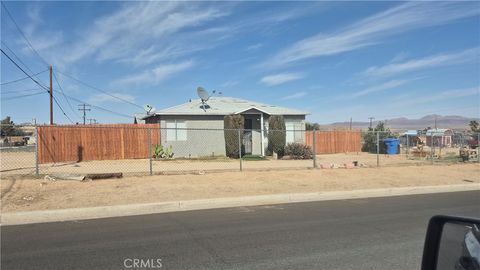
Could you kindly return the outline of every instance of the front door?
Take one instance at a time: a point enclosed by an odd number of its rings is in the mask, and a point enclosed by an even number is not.
[[[253,124],[252,119],[245,119],[244,127],[243,146],[245,155],[246,154],[252,154],[252,130]]]

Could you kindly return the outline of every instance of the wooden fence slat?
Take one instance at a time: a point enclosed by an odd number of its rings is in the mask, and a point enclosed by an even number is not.
[[[131,159],[140,158],[148,158],[150,146],[148,143],[149,129],[152,129],[152,142],[160,143],[160,124],[132,124],[98,125],[90,126],[38,126],[38,159],[40,164],[50,163],[95,160]]]
[[[316,154],[332,154],[336,153],[357,152],[361,151],[361,131],[349,131],[351,130],[341,131],[335,130],[333,131],[316,131]],[[308,146],[313,147],[313,131],[306,131],[306,139],[305,141]]]

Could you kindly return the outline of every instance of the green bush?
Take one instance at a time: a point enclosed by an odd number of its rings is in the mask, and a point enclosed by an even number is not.
[[[294,159],[312,159],[312,151],[311,147],[306,145],[302,143],[289,143],[285,148],[285,155],[290,157]]]
[[[233,158],[239,158],[240,153],[241,149],[239,149],[239,139],[241,142],[243,138],[244,120],[244,116],[236,114],[238,115],[228,115],[224,117],[224,124],[225,132],[224,130],[225,142],[226,156]],[[240,139],[239,137],[238,130],[241,130],[240,135]]]
[[[173,158],[174,155],[173,148],[171,145],[168,147],[164,147],[164,146],[160,144],[156,144],[153,149],[153,153],[152,157],[156,159],[169,159]]]
[[[274,115],[269,118],[268,144],[267,151],[269,153],[277,153],[279,158],[284,155],[284,151],[286,143],[286,134],[285,129],[286,131],[285,122],[283,116]]]
[[[362,151],[365,152],[376,153],[377,151],[377,138],[376,131],[380,132],[379,133],[380,148],[379,151],[380,153],[385,154],[386,152],[386,147],[384,143],[383,142],[384,139],[389,138],[395,138],[394,134],[389,130],[391,129],[386,128],[383,122],[379,122],[375,128],[374,129],[370,128],[369,128],[368,132],[364,132],[363,137],[364,143],[362,147]]]

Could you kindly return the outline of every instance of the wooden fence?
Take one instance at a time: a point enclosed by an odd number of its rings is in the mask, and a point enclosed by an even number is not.
[[[361,131],[341,130],[336,130],[332,131],[316,131],[316,154],[328,154],[350,152],[360,152],[362,147],[361,138]],[[306,144],[313,147],[313,131],[306,131]]]
[[[160,124],[137,124],[101,125],[95,125],[49,126],[42,126],[38,127],[38,162],[41,164],[45,163],[74,162],[93,160],[107,160],[124,159],[149,158],[149,132],[151,135],[151,141],[152,145],[160,143]]]

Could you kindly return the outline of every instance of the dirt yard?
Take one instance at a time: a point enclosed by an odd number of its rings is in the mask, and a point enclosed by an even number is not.
[[[349,169],[293,170],[254,171],[175,175],[161,175],[81,182],[64,180],[53,181],[44,179],[23,179],[17,178],[1,180],[1,211],[5,212],[99,206],[170,201],[271,194],[313,192],[347,190],[377,188],[471,183],[480,185],[480,164],[458,164],[456,165],[436,165]]]
[[[66,173],[76,173],[80,174],[95,173],[121,172],[127,175],[144,175],[149,173],[149,159],[132,159],[130,160],[114,160],[78,162],[51,164],[41,164],[39,167],[39,174]],[[154,173],[167,172],[206,171],[232,171],[239,170],[240,165],[238,160],[222,158],[210,160],[181,160],[153,161],[152,169]],[[35,156],[34,152],[2,152],[0,155],[1,160],[0,165],[0,170],[3,178],[18,175],[33,175],[35,172]],[[318,165],[328,166],[332,164],[339,166],[356,161],[360,164],[369,167],[376,167],[377,163],[377,156],[374,154],[364,153],[345,153],[321,155],[317,155],[317,161]],[[302,168],[313,167],[313,160],[263,160],[261,161],[243,161],[243,169],[248,170]],[[380,166],[401,166],[417,164],[429,164],[431,161],[424,159],[414,159],[403,154],[401,155],[379,155],[379,162]],[[448,162],[453,163],[457,160],[451,158]],[[446,156],[447,149],[442,152]],[[457,149],[450,153],[458,153]]]

